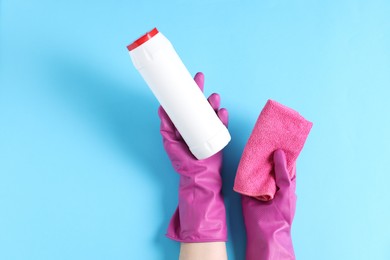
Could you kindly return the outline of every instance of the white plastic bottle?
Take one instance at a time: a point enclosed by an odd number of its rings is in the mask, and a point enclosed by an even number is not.
[[[209,103],[184,65],[168,39],[155,28],[127,46],[133,63],[136,68],[142,76],[174,124],[188,146],[193,155],[198,159],[204,159],[213,155],[224,148],[229,142],[231,138],[227,129],[222,123]]]

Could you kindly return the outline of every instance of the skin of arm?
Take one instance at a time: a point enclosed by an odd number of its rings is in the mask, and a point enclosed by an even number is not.
[[[226,243],[224,242],[208,242],[204,243],[181,243],[179,260],[227,260]]]

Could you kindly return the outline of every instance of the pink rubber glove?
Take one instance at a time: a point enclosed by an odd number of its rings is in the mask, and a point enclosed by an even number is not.
[[[295,196],[296,183],[295,174],[291,181],[287,170],[287,166],[285,153],[280,149],[275,151],[273,156],[275,177],[278,190],[272,200],[266,202],[258,200],[248,196],[242,196],[242,203],[244,220],[247,234],[246,260],[282,260],[295,259],[291,235],[291,227],[295,212],[296,204],[296,194]],[[295,165],[292,170],[295,171]]]
[[[171,161],[174,168],[180,175],[179,188],[179,201],[178,206],[170,222],[166,236],[174,240],[182,242],[204,242],[227,241],[227,236],[226,217],[224,201],[221,193],[222,181],[220,173],[222,164],[222,151],[204,160],[197,160],[191,153],[188,147],[180,135],[164,110],[160,107],[158,113],[161,120],[161,126],[160,131],[162,135],[164,147]],[[228,113],[226,109],[219,109],[220,105],[220,96],[214,93],[207,99],[223,123],[227,126],[228,120]],[[203,92],[204,76],[202,73],[197,73],[194,79]]]

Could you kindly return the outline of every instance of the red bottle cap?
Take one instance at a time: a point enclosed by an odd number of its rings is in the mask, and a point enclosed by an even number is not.
[[[154,36],[159,32],[157,29],[158,28],[153,28],[153,29],[133,42],[133,43],[127,46],[127,49],[130,51],[136,48],[146,42]]]

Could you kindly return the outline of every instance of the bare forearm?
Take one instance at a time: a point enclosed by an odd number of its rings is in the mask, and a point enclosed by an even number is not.
[[[226,242],[207,242],[205,243],[181,243],[180,255],[179,260],[227,260],[226,246]]]

